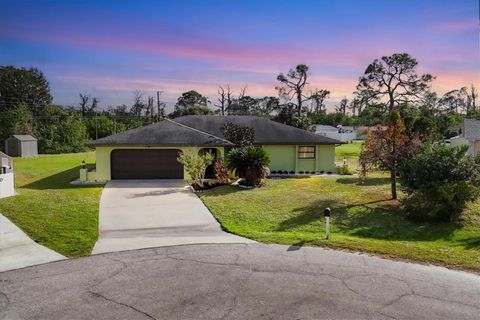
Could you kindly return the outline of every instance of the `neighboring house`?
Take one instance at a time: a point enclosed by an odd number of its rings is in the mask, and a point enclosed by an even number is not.
[[[314,126],[315,130],[315,134],[326,137],[341,141],[342,142],[348,142],[356,140],[356,133],[353,127],[342,126],[340,125],[336,127],[325,125],[316,124],[312,126]]]
[[[371,127],[365,126],[358,126],[360,127],[355,127],[354,130],[356,135],[356,139],[361,140],[365,140],[367,137],[367,133],[371,130],[376,130],[377,126],[369,126]],[[385,126],[381,126],[382,129],[385,130],[388,128]]]
[[[261,146],[267,151],[271,159],[270,169],[274,171],[291,172],[306,172],[310,173],[335,171],[335,147],[340,141],[316,135],[307,131],[253,116],[184,116],[173,120],[167,119],[160,122],[93,141],[86,145],[96,149],[96,171],[87,173],[86,180],[139,179],[182,179],[188,177],[183,167],[177,160],[179,153],[189,151],[199,153],[210,152],[218,159],[224,157],[227,150],[235,145],[227,140],[223,134],[222,127],[228,122],[250,127],[255,130],[255,139],[254,144]]]
[[[6,138],[5,144],[5,148],[6,152],[9,156],[16,157],[33,157],[38,155],[38,148],[37,139],[29,135],[13,135],[7,139]]]
[[[15,194],[14,189],[14,181],[13,162],[13,158],[1,152],[0,153],[0,198],[3,198],[12,196]]]
[[[449,141],[450,141],[449,145],[452,146],[468,145],[468,154],[473,155],[480,155],[480,120],[469,119],[465,119],[464,122],[459,131],[460,133],[458,136],[450,138]]]

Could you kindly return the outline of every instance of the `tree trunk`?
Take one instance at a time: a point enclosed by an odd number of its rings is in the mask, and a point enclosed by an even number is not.
[[[392,169],[390,173],[391,173],[391,187],[392,199],[396,200],[397,198],[397,193],[396,182],[397,178],[396,169]]]
[[[297,91],[297,95],[298,107],[298,116],[301,116],[302,102],[302,95],[301,91]]]

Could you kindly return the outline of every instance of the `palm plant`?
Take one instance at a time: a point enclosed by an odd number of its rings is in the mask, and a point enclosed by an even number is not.
[[[227,160],[227,168],[235,171],[239,178],[244,178],[246,184],[252,186],[257,186],[261,184],[262,179],[268,175],[269,171],[268,166],[270,163],[270,158],[267,152],[263,148],[256,146],[247,146],[249,147],[235,148],[228,153]]]

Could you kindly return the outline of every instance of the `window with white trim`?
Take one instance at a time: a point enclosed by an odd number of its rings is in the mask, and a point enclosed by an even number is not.
[[[299,146],[298,149],[298,159],[315,159],[315,146]]]

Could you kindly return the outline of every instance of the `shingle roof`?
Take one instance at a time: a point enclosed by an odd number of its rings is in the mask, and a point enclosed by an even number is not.
[[[30,135],[12,135],[12,137],[20,141],[36,141],[38,140],[34,137]]]
[[[157,123],[134,129],[118,134],[98,139],[88,143],[87,146],[93,147],[100,146],[229,146],[234,145],[228,141],[207,133],[202,132],[174,122],[170,120],[166,120]]]
[[[92,141],[86,145],[91,147],[102,146],[233,146],[233,143],[227,140],[224,136],[222,130],[223,125],[228,122],[232,122],[236,124],[250,127],[255,130],[255,144],[336,144],[341,143],[340,141],[316,135],[307,131],[261,118],[252,116],[209,116],[200,115],[196,116],[187,116],[176,118],[172,120],[167,119],[161,122],[131,130],[118,134]]]
[[[338,144],[342,142],[333,139],[317,135],[307,131],[283,124],[262,118],[253,116],[213,116],[194,115],[176,118],[174,121],[184,124],[190,127],[198,129],[215,135],[219,137],[225,138],[221,129],[225,123],[230,122],[240,125],[250,127],[255,130],[255,144]]]
[[[480,120],[469,119],[465,119],[464,122],[464,135],[467,140],[472,141],[480,140]]]
[[[11,157],[4,153],[0,151],[0,160],[2,158],[6,158],[11,159]]]

